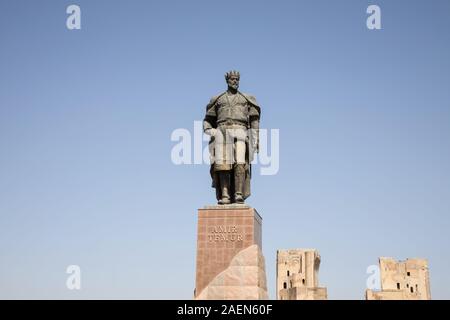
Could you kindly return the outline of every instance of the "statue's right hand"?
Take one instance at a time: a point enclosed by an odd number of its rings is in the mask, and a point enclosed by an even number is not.
[[[206,130],[205,133],[210,136],[213,137],[215,136],[217,129],[213,128]]]

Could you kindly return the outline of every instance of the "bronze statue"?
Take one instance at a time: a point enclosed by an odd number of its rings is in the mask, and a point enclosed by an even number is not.
[[[210,136],[209,148],[211,160],[210,172],[212,179],[212,185],[216,190],[216,197],[219,204],[243,203],[250,194],[251,164],[254,154],[259,148],[259,126],[261,110],[254,96],[238,92],[240,77],[239,71],[231,71],[226,73],[225,77],[228,87],[227,91],[212,98],[206,108],[206,113],[203,123],[203,131]]]

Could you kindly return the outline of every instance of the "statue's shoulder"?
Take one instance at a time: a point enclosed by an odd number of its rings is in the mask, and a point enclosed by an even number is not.
[[[260,107],[256,99],[256,97],[250,94],[246,93],[240,92],[246,99],[247,101],[257,107]]]
[[[213,96],[210,100],[209,104],[211,104],[215,103],[220,96],[220,94]]]
[[[210,101],[207,106],[207,109],[211,108],[225,92],[223,92],[219,94],[214,96],[210,99]]]

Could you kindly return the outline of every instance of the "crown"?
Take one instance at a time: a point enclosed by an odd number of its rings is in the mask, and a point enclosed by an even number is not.
[[[225,74],[225,79],[227,80],[232,76],[238,76],[236,77],[240,78],[240,73],[237,71],[233,70],[228,72]]]

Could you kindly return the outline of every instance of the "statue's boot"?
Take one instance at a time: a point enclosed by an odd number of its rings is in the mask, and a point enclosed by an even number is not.
[[[235,189],[235,199],[236,203],[244,203],[243,190],[244,183],[245,177],[245,171],[244,164],[236,164],[235,167],[234,171]]]
[[[229,192],[230,188],[230,172],[228,171],[220,171],[219,174],[222,198],[217,202],[220,204],[231,204]]]

